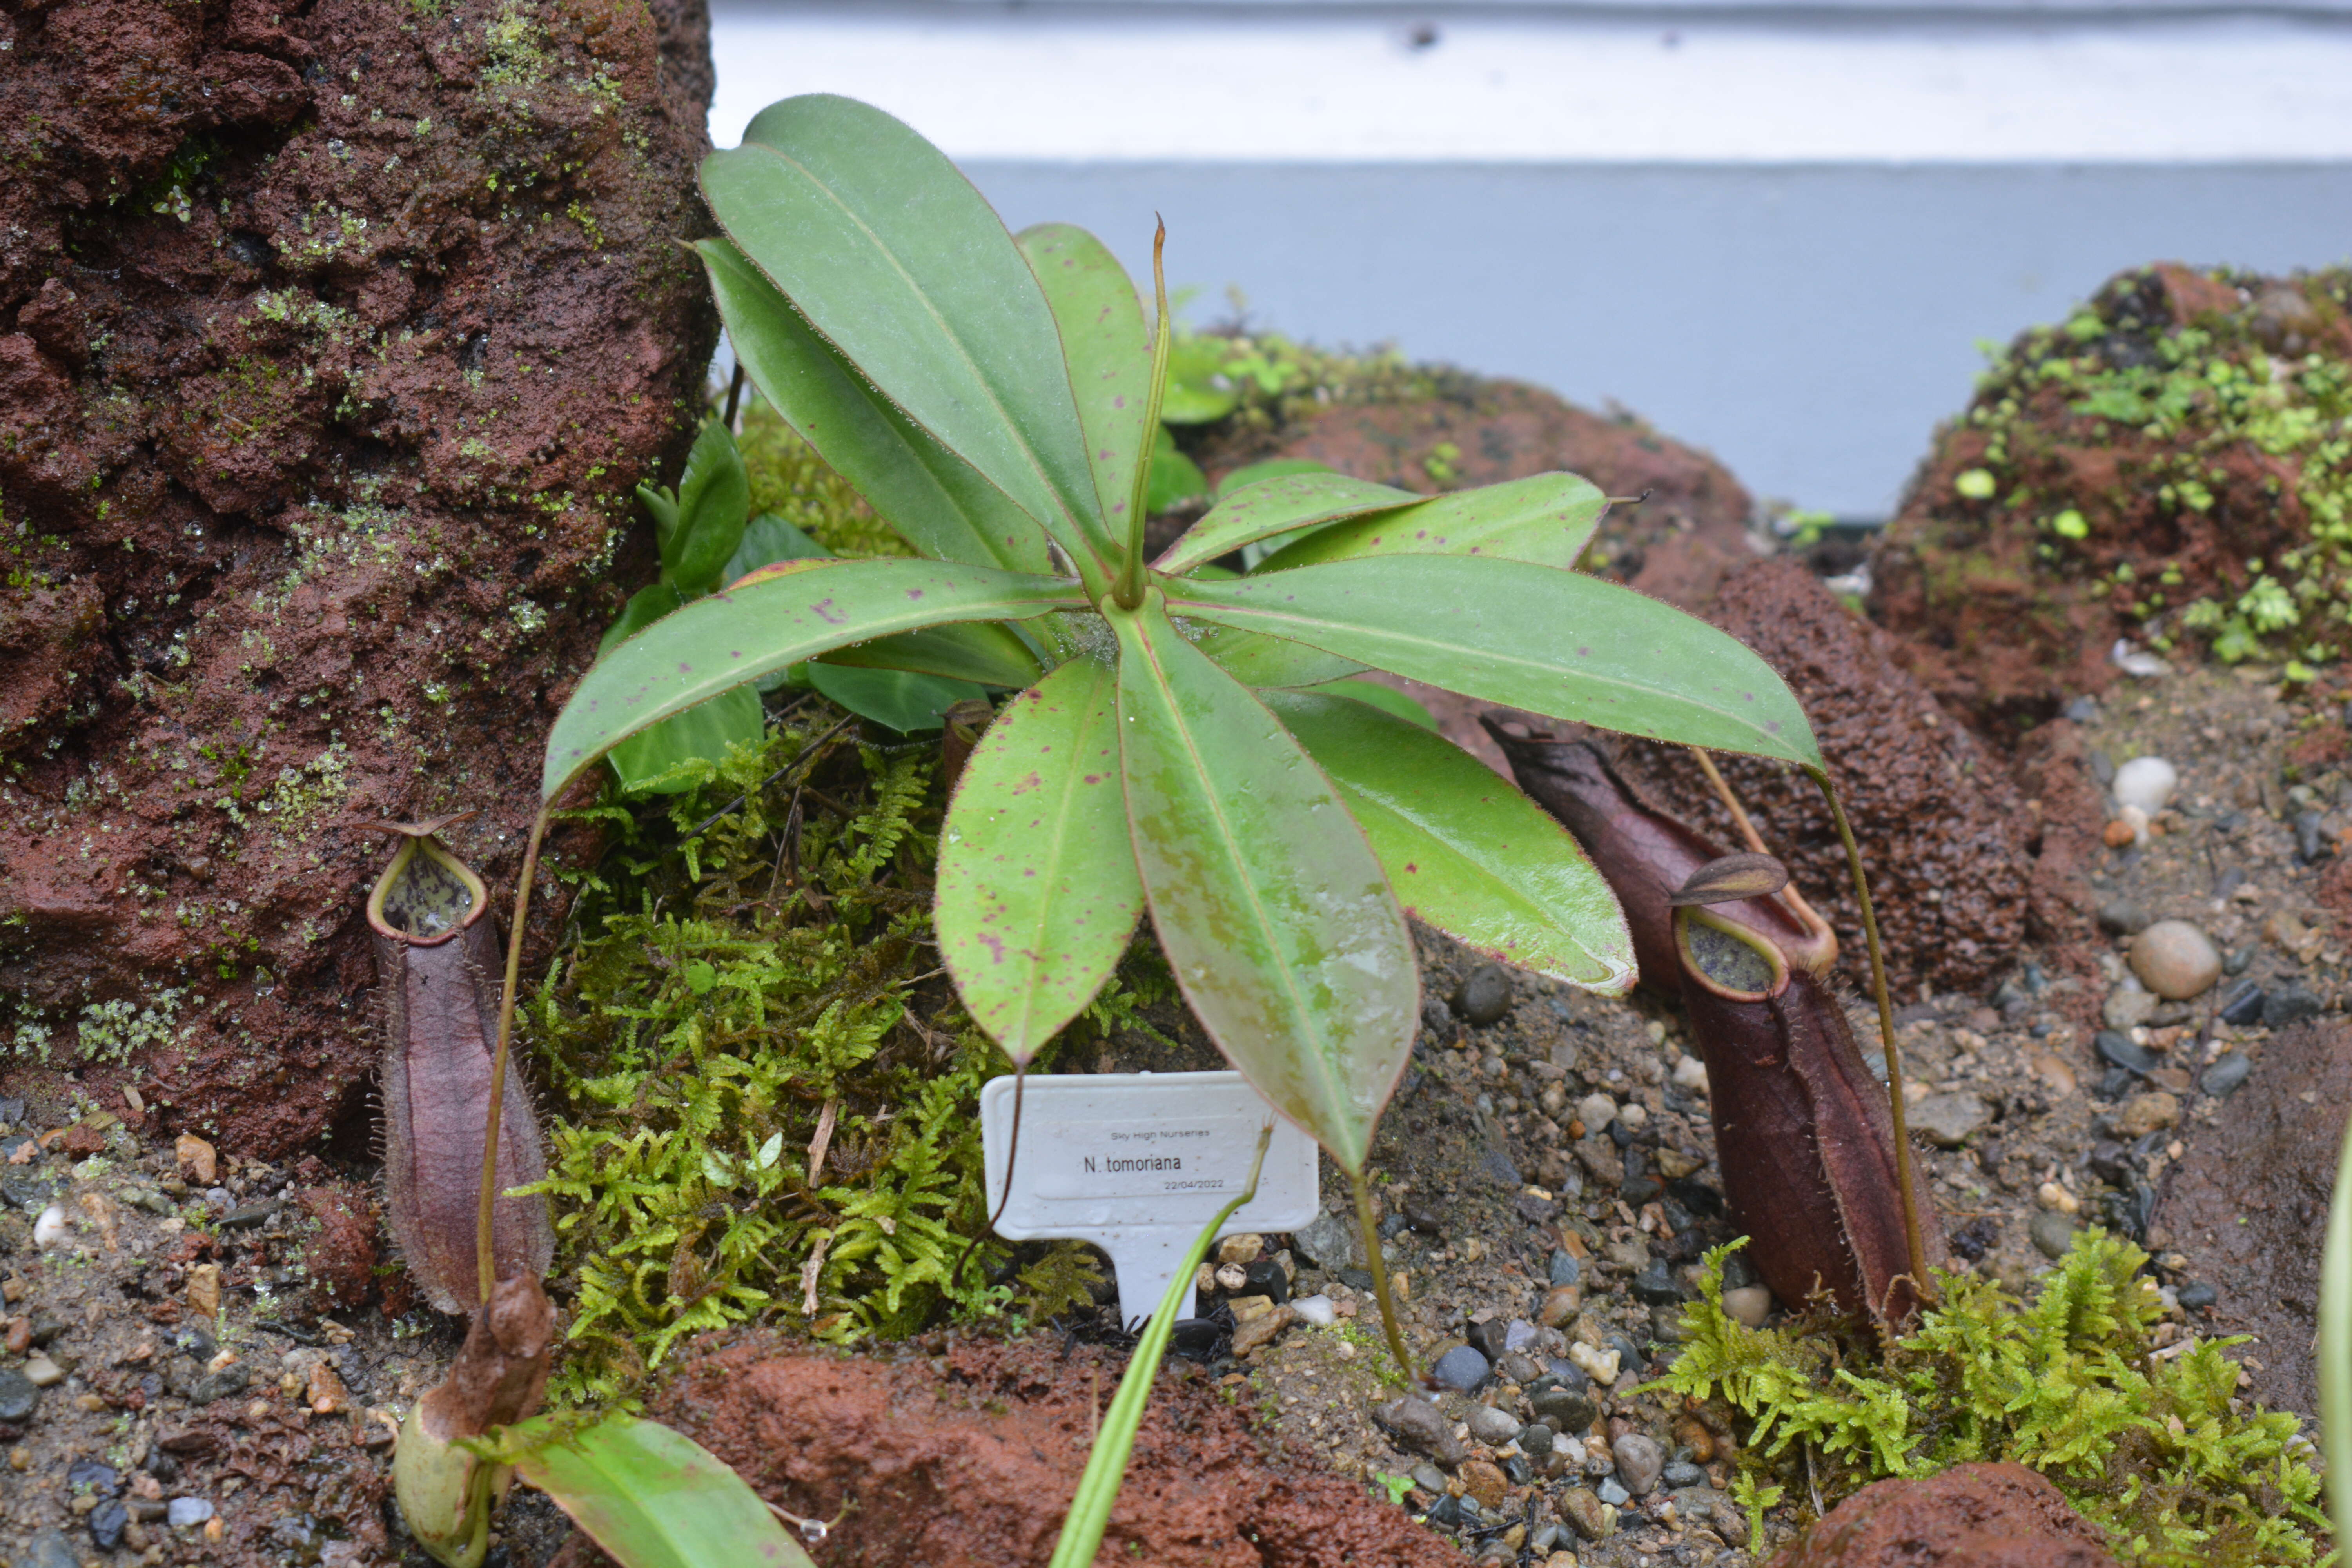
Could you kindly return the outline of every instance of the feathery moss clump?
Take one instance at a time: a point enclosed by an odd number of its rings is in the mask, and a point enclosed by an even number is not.
[[[2265,1411],[2235,1397],[2240,1368],[2223,1352],[2237,1339],[2158,1349],[2153,1331],[2163,1312],[2141,1250],[2128,1241],[2087,1230],[2030,1306],[1998,1285],[1961,1273],[1938,1273],[1942,1299],[1874,1370],[1842,1363],[1825,1341],[1784,1331],[1747,1329],[1721,1310],[1722,1260],[1739,1242],[1708,1255],[1700,1300],[1684,1310],[1688,1344],[1658,1385],[1702,1400],[1719,1394],[1752,1420],[1737,1490],[1760,1532],[1761,1512],[1810,1474],[1825,1506],[1881,1478],[1926,1476],[1967,1461],[2014,1461],[2041,1472],[2107,1533],[2119,1560],[2153,1568],[2264,1568],[2320,1559],[2326,1525],[2295,1415]]]
[[[940,967],[929,928],[937,831],[944,808],[932,742],[877,750],[850,728],[826,738],[843,714],[811,697],[773,723],[761,748],[738,750],[697,789],[665,798],[660,816],[612,797],[583,816],[605,828],[610,847],[582,887],[572,936],[520,1016],[523,1037],[551,1089],[549,1179],[560,1244],[556,1285],[573,1296],[561,1395],[612,1397],[697,1330],[770,1321],[834,1342],[913,1333],[940,1316],[1038,1319],[1084,1300],[1094,1275],[1064,1246],[1001,1279],[1010,1249],[990,1239],[957,1281],[954,1260],[986,1226],[976,1096],[1007,1064],[963,1013]],[[1173,989],[1141,952],[1074,1029],[1097,1035],[1136,1026],[1138,1011]],[[740,795],[741,805],[693,831]]]

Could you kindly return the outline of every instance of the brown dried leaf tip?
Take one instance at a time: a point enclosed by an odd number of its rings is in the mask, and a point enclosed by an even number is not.
[[[384,1037],[381,1078],[384,1112],[387,1223],[413,1276],[435,1307],[447,1312],[472,1312],[479,1302],[476,1229],[504,958],[484,884],[434,836],[455,817],[415,824],[373,824],[401,836],[401,844],[365,906],[374,939]],[[505,1192],[544,1178],[543,1147],[527,1089],[510,1061],[512,1081],[502,1101],[493,1240],[498,1277],[543,1274],[552,1261],[553,1239],[545,1197]]]

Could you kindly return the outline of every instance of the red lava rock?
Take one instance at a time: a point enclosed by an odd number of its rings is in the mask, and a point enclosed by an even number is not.
[[[1969,1463],[1923,1479],[1890,1479],[1874,1483],[1843,1501],[1771,1562],[1770,1568],[2117,1568],[2101,1531],[2075,1511],[2060,1491],[2040,1475],[2018,1464]]]
[[[363,1304],[374,1291],[377,1226],[373,1194],[353,1183],[336,1181],[299,1190],[298,1200],[317,1228],[303,1248],[303,1268],[312,1282],[315,1303],[321,1310],[353,1308]]]
[[[1124,1365],[1113,1353],[1086,1346],[1066,1353],[1057,1338],[956,1345],[942,1357],[892,1363],[803,1353],[771,1337],[747,1336],[687,1358],[648,1408],[733,1465],[757,1492],[798,1514],[831,1521],[852,1498],[856,1503],[813,1554],[824,1566],[923,1564],[925,1568],[1010,1568],[1047,1563],[1089,1447],[1090,1411],[1108,1405]],[[1465,1561],[1449,1542],[1311,1459],[1293,1461],[1261,1447],[1243,1411],[1226,1404],[1195,1370],[1178,1364],[1161,1372],[1104,1542],[1102,1560],[1148,1568],[1300,1568],[1376,1563],[1385,1568],[1435,1568]],[[597,1559],[578,1537],[562,1561],[582,1565]]]
[[[2009,397],[2020,401],[2019,427],[2004,451],[1994,453],[1987,427],[1964,416],[1943,427],[1898,513],[1873,546],[1871,617],[1902,635],[1905,663],[1947,702],[1981,725],[2047,721],[2070,696],[2103,692],[2118,675],[2108,655],[2116,637],[2143,637],[2140,605],[2160,577],[2163,605],[2175,610],[2201,597],[2233,604],[2259,574],[2251,568],[2313,538],[2299,453],[2267,451],[2252,440],[2207,441],[2197,419],[2171,434],[2163,424],[2113,418],[2084,405],[2079,385],[2047,379],[2022,390],[2011,380],[1987,386],[1976,408]],[[2335,296],[2346,286],[2340,272],[2279,279],[2158,265],[2117,275],[2083,308],[2105,325],[2088,350],[2116,364],[2160,365],[2155,339],[2179,326],[2209,331],[2230,357],[2315,353],[2340,363],[2352,359],[2352,322]],[[2078,512],[2085,535],[2052,563],[2045,521],[2067,509]],[[2175,504],[2169,479],[2192,468],[2214,499],[2203,509]],[[1960,476],[1977,468],[1999,469],[1996,493],[1970,499],[1956,488]],[[2167,657],[2198,658],[2193,637]]]
[[[1749,564],[1725,582],[1708,616],[1780,671],[1805,706],[1843,797],[1870,876],[1891,973],[1926,978],[1939,991],[1976,990],[2011,964],[2025,932],[2032,858],[2030,817],[2001,763],[1896,662],[1892,637],[1852,613],[1798,563],[1783,556]],[[1846,864],[1826,803],[1812,782],[1790,769],[1726,754],[1717,760],[1772,852],[1787,862],[1806,899],[1838,930],[1843,973],[1866,974],[1864,947]],[[1621,772],[1657,806],[1726,844],[1738,844],[1737,829],[1686,751],[1627,741],[1616,745]]]
[[[2196,1128],[2154,1218],[2171,1248],[2189,1258],[2186,1278],[2217,1287],[2220,1298],[2205,1318],[2213,1334],[2252,1334],[2257,1341],[2236,1354],[2252,1379],[2248,1395],[2268,1406],[2315,1417],[2318,1410],[2314,1353],[2321,1250],[2315,1239],[2325,1228],[2347,1103],[2352,1103],[2352,1022],[2325,1017],[2278,1031],[2263,1046],[2252,1075],[2226,1101],[2219,1121]]]
[[[12,1061],[11,1088],[58,1094],[85,1008],[125,1003],[112,1025],[168,1119],[261,1159],[312,1145],[338,1117],[361,1117],[375,1046],[361,1005],[370,970],[359,901],[381,861],[381,837],[353,823],[475,807],[451,846],[494,883],[512,874],[537,798],[538,741],[649,548],[626,498],[686,434],[716,331],[700,270],[676,243],[708,227],[694,185],[710,79],[703,0],[457,0],[425,7],[353,0],[167,5],[146,0],[55,0],[0,15],[0,480],[14,551],[0,595],[1,986],[64,1047],[48,1075]],[[533,932],[556,931],[564,905],[551,877]]]
[[[1558,469],[1580,474],[1613,497],[1649,499],[1610,510],[1596,538],[1601,571],[1687,609],[1705,605],[1726,575],[1754,557],[1745,539],[1754,502],[1727,468],[1703,453],[1662,436],[1637,418],[1599,416],[1530,384],[1466,378],[1447,395],[1412,403],[1334,406],[1269,434],[1241,429],[1214,442],[1201,460],[1213,478],[1249,462],[1276,458],[1307,458],[1356,477],[1418,491],[1469,488]],[[1442,486],[1424,465],[1441,445],[1454,447]]]

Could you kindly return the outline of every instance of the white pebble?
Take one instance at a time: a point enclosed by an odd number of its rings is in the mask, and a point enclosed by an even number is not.
[[[1588,1134],[1598,1133],[1620,1114],[1617,1103],[1608,1094],[1596,1092],[1586,1096],[1577,1103],[1576,1118],[1582,1122]]]
[[[46,1248],[62,1240],[67,1235],[67,1216],[63,1206],[54,1203],[44,1208],[36,1220],[33,1235],[37,1247]]]
[[[1601,1351],[1579,1342],[1570,1344],[1568,1354],[1570,1361],[1588,1373],[1593,1382],[1605,1385],[1613,1385],[1619,1375],[1620,1356],[1617,1351]]]
[[[1673,1079],[1676,1086],[1686,1092],[1707,1093],[1709,1086],[1705,1064],[1698,1057],[1685,1055],[1675,1066]]]
[[[1294,1300],[1290,1304],[1298,1319],[1318,1327],[1329,1327],[1336,1321],[1335,1305],[1328,1296],[1319,1294]]]
[[[2124,763],[2116,771],[2111,789],[2118,807],[2136,806],[2151,815],[2164,809],[2178,787],[2179,778],[2175,767],[2162,757],[2144,756]]]
[[[1760,1328],[1768,1318],[1772,1306],[1772,1298],[1769,1289],[1759,1285],[1727,1289],[1722,1295],[1723,1309],[1728,1316],[1750,1328]]]
[[[2117,818],[2132,831],[2136,845],[2145,846],[2150,836],[2149,814],[2137,805],[2124,805],[2118,808]]]
[[[1628,1128],[1638,1130],[1645,1124],[1648,1113],[1645,1107],[1637,1101],[1629,1101],[1619,1110],[1619,1115]]]
[[[1580,1436],[1563,1435],[1555,1439],[1554,1452],[1563,1458],[1566,1465],[1572,1468],[1581,1467],[1585,1463],[1587,1453],[1583,1439]]]

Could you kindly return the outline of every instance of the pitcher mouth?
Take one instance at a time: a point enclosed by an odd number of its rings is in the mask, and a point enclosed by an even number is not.
[[[374,822],[365,825],[402,836],[400,847],[372,889],[365,909],[371,928],[382,936],[414,946],[433,946],[447,942],[478,921],[488,910],[488,892],[480,879],[441,844],[436,835],[439,829],[473,814],[467,812],[417,823]]]
[[[1675,939],[1685,976],[1717,995],[1733,1002],[1760,1002],[1779,996],[1790,982],[1789,962],[1779,947],[1746,926],[1718,915],[1705,905],[1687,905],[1675,910]]]

